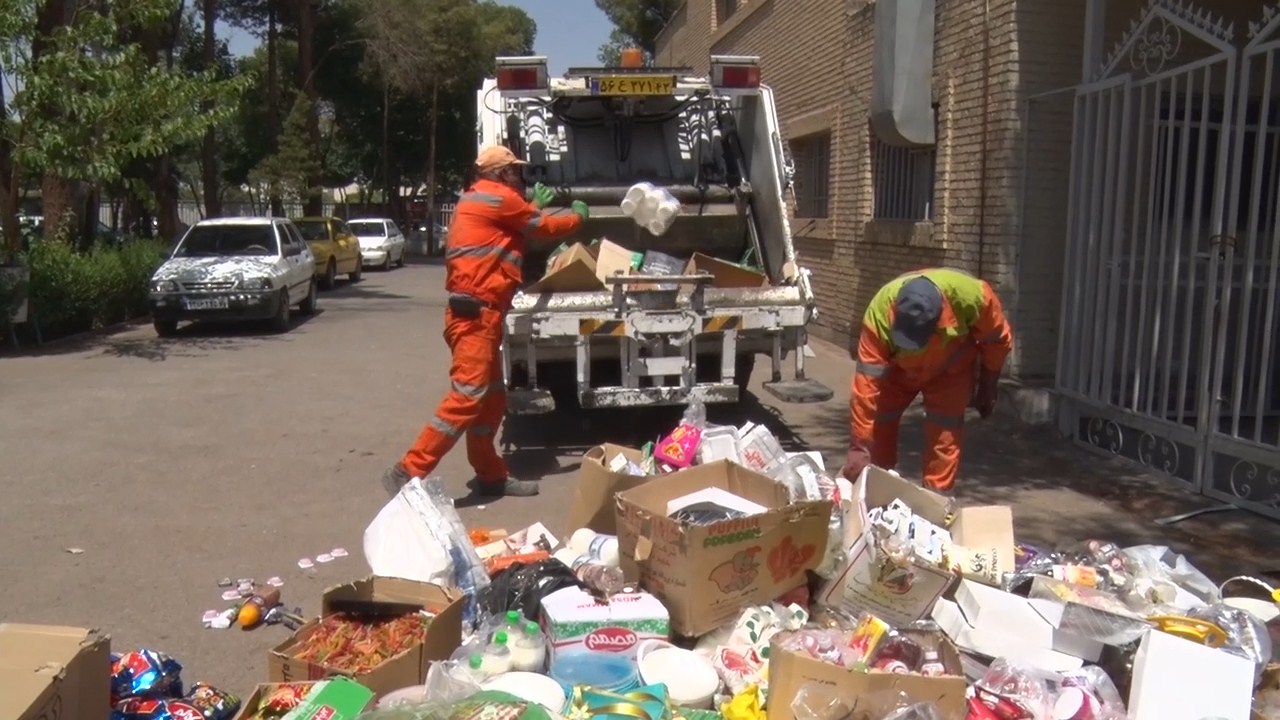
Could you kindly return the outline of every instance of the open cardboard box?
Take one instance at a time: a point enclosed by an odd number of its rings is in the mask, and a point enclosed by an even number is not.
[[[374,693],[367,688],[347,678],[334,678],[329,680],[295,683],[306,687],[307,693],[301,705],[283,718],[289,720],[295,718],[325,718],[329,720],[354,720],[367,708],[374,698]],[[243,702],[234,720],[246,720],[255,715],[260,705],[279,684],[275,683],[258,684],[254,692]]]
[[[460,645],[464,595],[461,590],[403,579],[372,576],[365,579],[329,588],[323,593],[321,617],[326,617],[339,611],[345,603],[400,603],[420,606],[434,614],[424,642],[389,659],[368,672],[353,673],[294,658],[294,650],[317,629],[320,621],[315,619],[303,626],[289,639],[268,652],[268,680],[275,683],[317,680],[338,676],[351,677],[380,697],[391,691],[423,683],[431,662],[447,659]]]
[[[549,264],[544,277],[525,289],[525,293],[561,292],[588,292],[608,289],[605,278],[618,274],[631,274],[634,253],[606,239],[598,243],[591,245],[576,243],[556,256]]]
[[[110,685],[111,669],[109,636],[96,630],[72,627],[0,623],[0,717],[9,720],[43,720],[63,718],[106,718],[110,708]]]
[[[688,262],[685,273],[689,275],[710,274],[713,278],[712,287],[722,289],[733,289],[737,288],[750,289],[765,287],[769,284],[766,278],[763,274],[723,260],[700,253],[695,253]]]
[[[1005,658],[1013,662],[1052,671],[1064,672],[1081,668],[1084,658],[1096,662],[1102,653],[1102,643],[1057,630],[1024,598],[968,580],[961,580],[955,590],[954,599],[940,599],[932,609],[932,617],[956,646],[963,650],[982,657]]]
[[[584,454],[579,468],[577,485],[571,505],[566,527],[570,532],[580,528],[587,528],[602,534],[617,535],[615,494],[638,486],[650,481],[653,477],[634,475],[614,469],[615,462],[630,461],[638,465],[644,460],[642,451],[623,446],[607,443],[590,449]]]
[[[876,720],[889,708],[868,707],[881,698],[886,699],[898,692],[905,694],[912,702],[933,702],[941,713],[942,720],[965,720],[967,680],[960,676],[931,677],[913,674],[898,674],[841,667],[784,648],[776,636],[770,645],[768,720],[796,720],[791,704],[805,685],[810,683],[827,688],[849,709],[854,720],[862,720],[869,717]],[[940,656],[948,668],[961,668],[961,661],[956,649],[944,641],[940,647]]]
[[[643,587],[667,605],[674,634],[699,637],[738,615],[743,606],[764,603],[806,583],[806,572],[818,565],[825,550],[832,504],[828,501],[790,502],[785,488],[773,479],[723,459],[656,478],[616,495],[619,546],[624,572],[640,579]],[[702,525],[684,524],[668,517],[667,502],[707,488],[718,488],[769,509],[751,517]]]
[[[893,625],[903,626],[925,617],[956,579],[956,575],[946,568],[916,562],[904,568],[878,563],[869,525],[868,509],[887,505],[899,498],[919,516],[950,531],[954,543],[968,549],[972,556],[984,558],[984,576],[1000,577],[1014,569],[1014,540],[1012,512],[1008,506],[984,506],[963,508],[955,511],[953,523],[947,524],[949,505],[947,498],[872,465],[864,470],[854,485],[853,502],[849,503],[843,519],[848,560],[844,569],[825,584],[816,600],[821,604],[839,608],[855,615],[871,611]]]

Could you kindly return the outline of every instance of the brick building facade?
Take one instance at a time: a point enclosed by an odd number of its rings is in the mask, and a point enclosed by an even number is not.
[[[656,64],[707,71],[710,54],[759,55],[765,82],[775,89],[780,120],[797,168],[792,228],[803,263],[813,271],[821,315],[813,332],[843,345],[857,329],[863,309],[877,287],[898,274],[917,267],[943,265],[961,268],[987,279],[1001,296],[1018,336],[1007,372],[1030,382],[1051,380],[1057,355],[1072,146],[1074,87],[1081,83],[1087,55],[1099,60],[1143,11],[1145,0],[940,0],[936,3],[932,93],[936,111],[936,145],[922,149],[894,148],[878,140],[869,123],[875,31],[875,0],[688,0],[659,37]],[[1103,8],[1094,37],[1104,42],[1090,49],[1086,23],[1089,5]],[[1242,22],[1257,11],[1255,0],[1212,2],[1237,10]]]

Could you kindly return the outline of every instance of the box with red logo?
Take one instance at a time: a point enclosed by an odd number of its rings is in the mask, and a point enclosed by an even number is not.
[[[551,658],[563,654],[582,651],[599,651],[621,653],[633,658],[638,644],[646,640],[665,640],[669,638],[670,628],[668,611],[660,601],[647,592],[613,594],[606,603],[599,601],[589,593],[579,588],[572,587],[560,590],[545,597],[541,602],[541,624],[548,638]]]
[[[240,712],[236,716],[236,720],[257,720],[261,718],[280,718],[284,720],[353,720],[361,715],[373,699],[375,693],[356,682],[344,677],[314,682],[280,683],[260,684],[242,705]]]
[[[830,501],[790,501],[785,487],[771,478],[725,459],[657,478],[615,496],[621,562],[629,577],[640,577],[642,587],[660,599],[670,612],[672,631],[681,636],[701,636],[737,616],[743,606],[765,603],[807,583],[806,572],[818,566],[826,549],[832,505]],[[673,519],[673,502],[699,496],[698,506],[729,513],[734,519],[701,518],[694,521],[685,513],[682,520]]]

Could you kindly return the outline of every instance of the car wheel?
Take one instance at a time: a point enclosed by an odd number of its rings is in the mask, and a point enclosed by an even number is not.
[[[178,322],[174,320],[155,320],[153,324],[157,337],[166,338],[174,336],[177,332]]]
[[[381,267],[381,271],[386,272],[390,270],[392,264],[390,251],[388,251],[384,259],[383,263]]]
[[[336,268],[336,264],[331,258],[326,265],[325,275],[324,275],[321,283],[321,287],[326,290],[330,290],[334,288],[336,281],[336,276],[337,272]]]
[[[290,330],[292,321],[289,294],[287,288],[281,290],[281,294],[277,312],[271,323],[272,329],[277,332],[283,333]]]
[[[362,258],[358,256],[356,262],[355,269],[348,275],[350,282],[355,283],[360,281],[362,277]]]
[[[317,284],[314,278],[309,282],[308,294],[306,298],[300,303],[299,308],[300,313],[304,315],[312,315],[316,313],[318,302],[318,295]]]
[[[402,246],[396,261],[396,267],[403,267],[405,264],[405,252]]]

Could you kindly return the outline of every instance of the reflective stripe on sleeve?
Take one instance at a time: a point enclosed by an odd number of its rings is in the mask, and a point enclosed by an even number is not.
[[[523,259],[522,255],[493,245],[478,245],[474,246],[448,246],[445,256],[447,261],[464,257],[477,258],[493,256],[498,256],[500,260],[518,267],[522,267]]]
[[[880,364],[857,362],[855,368],[855,372],[873,378],[880,378],[886,373],[888,369],[886,365]]]
[[[459,203],[468,202],[476,202],[491,207],[501,207],[503,200],[500,196],[489,193],[473,191],[464,193],[459,198]]]

